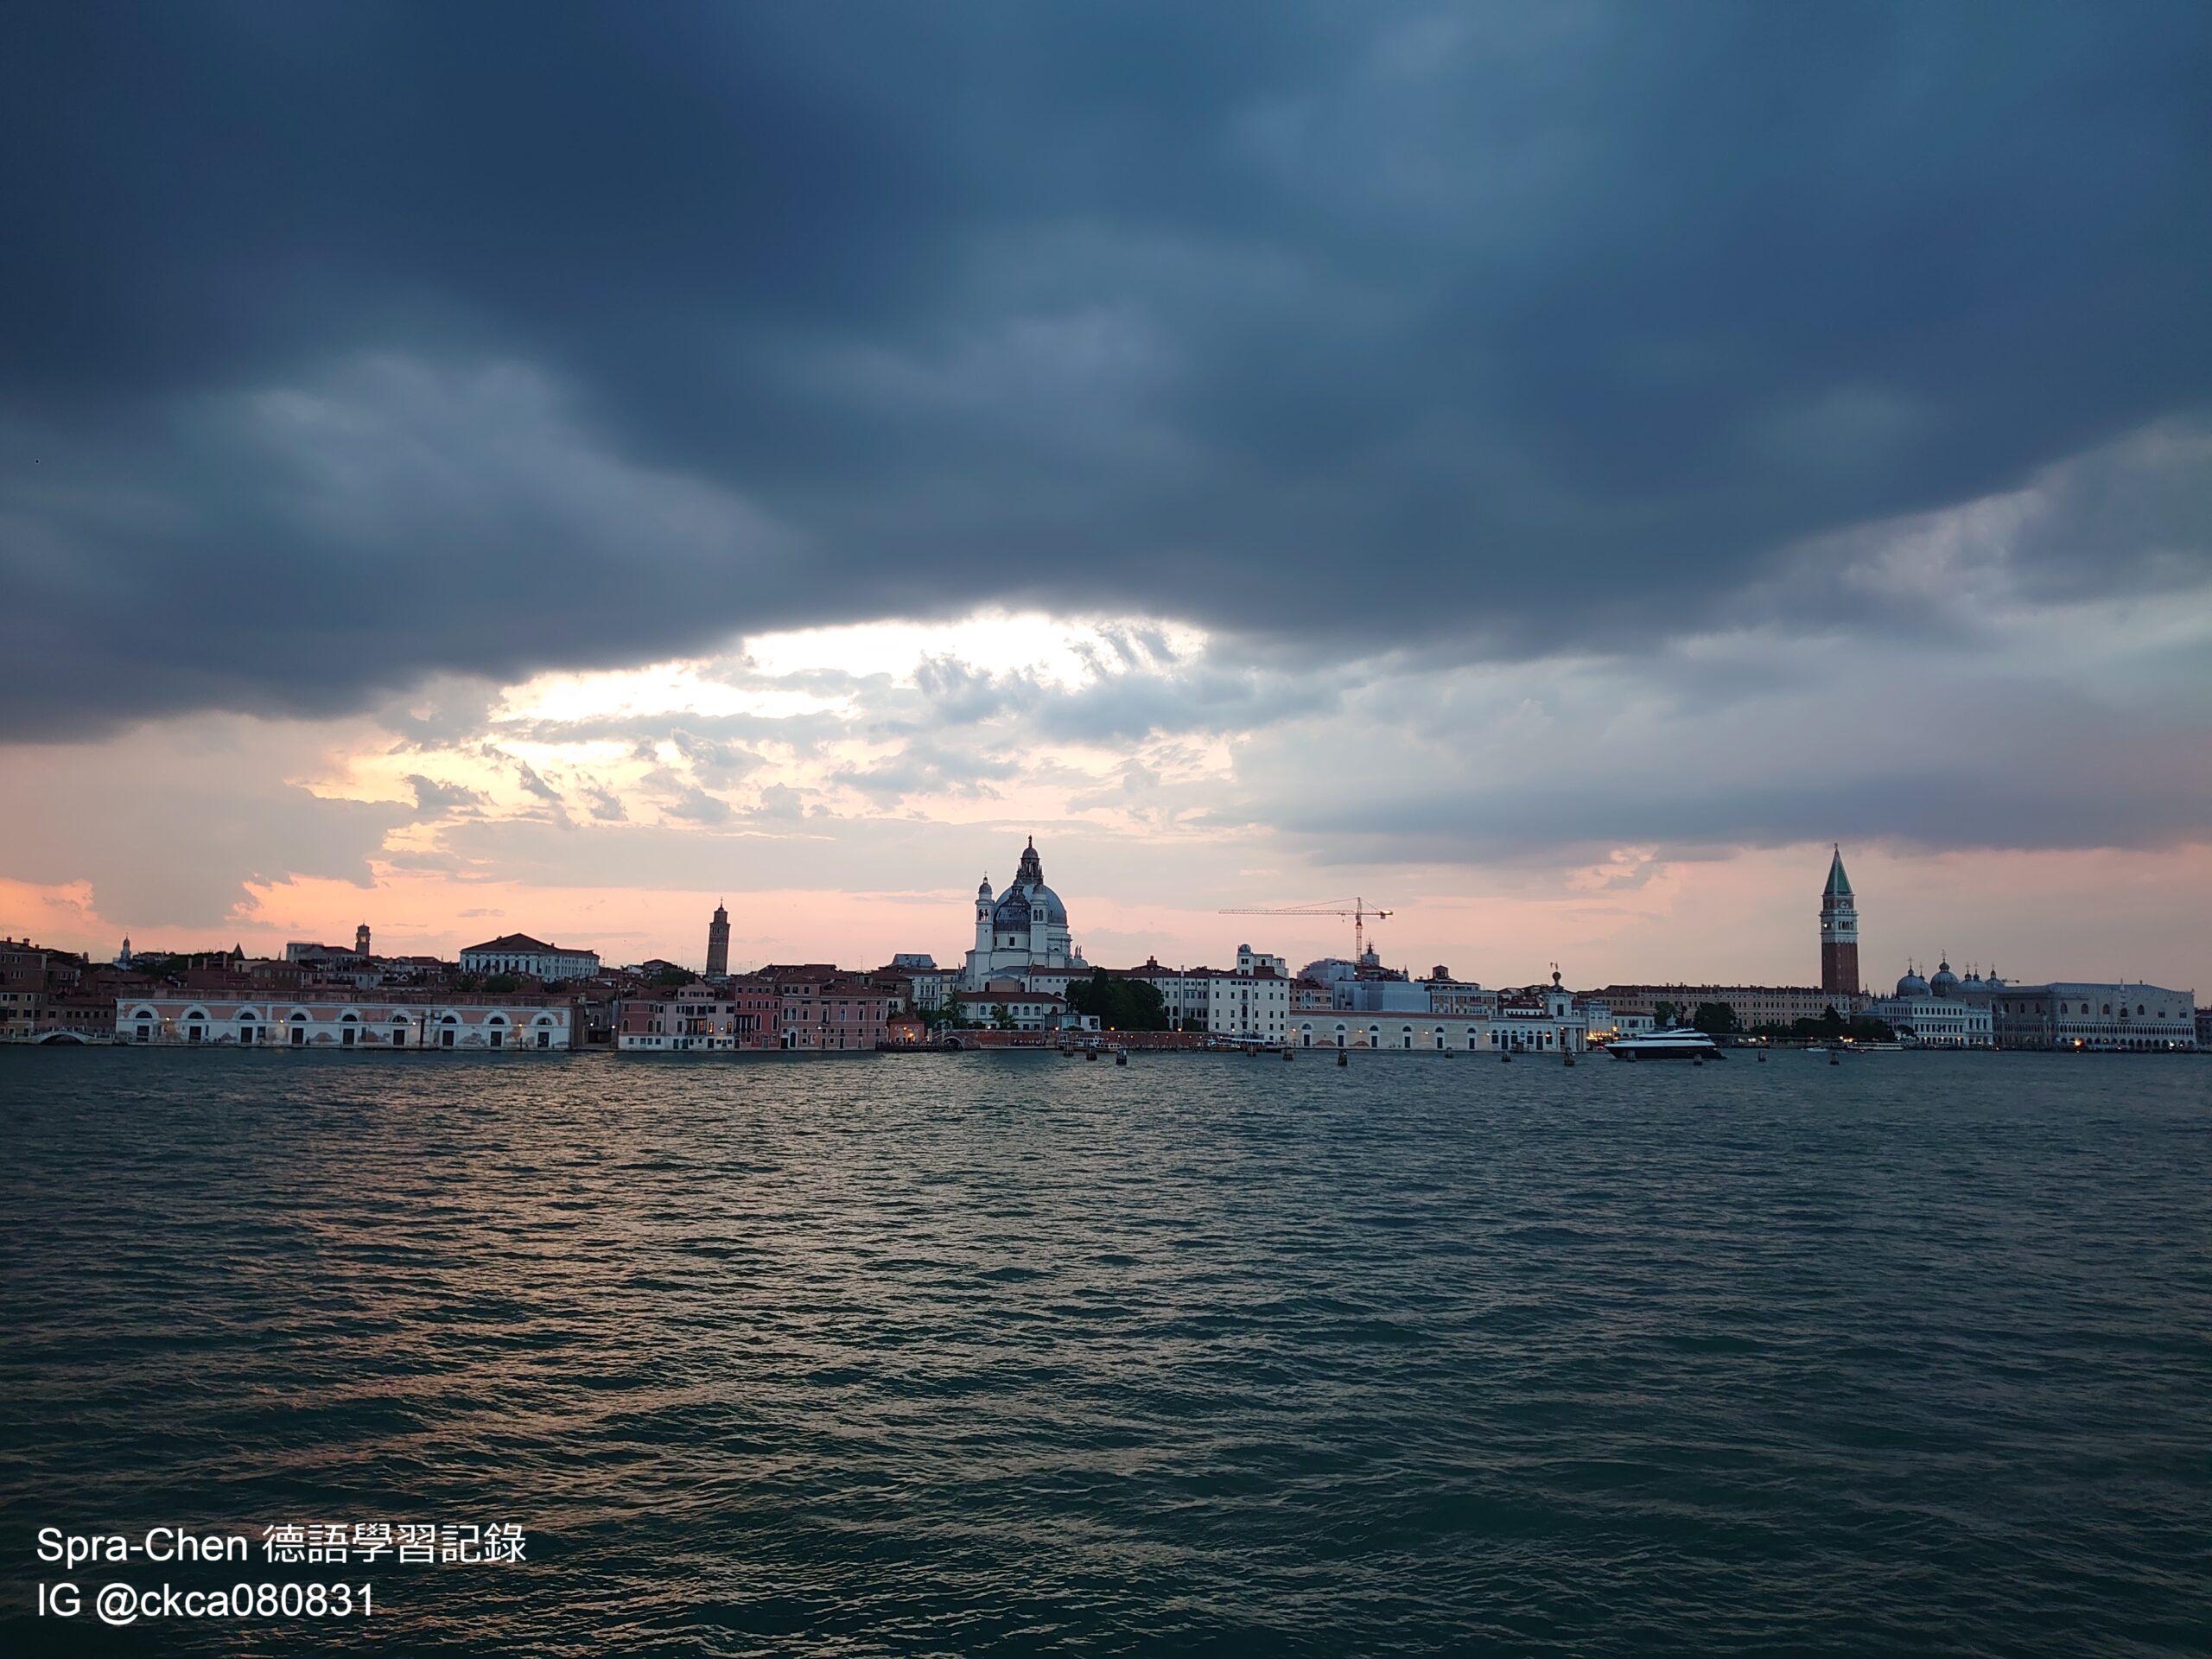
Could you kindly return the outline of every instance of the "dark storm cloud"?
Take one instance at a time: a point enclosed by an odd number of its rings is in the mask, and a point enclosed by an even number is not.
[[[2204,321],[2212,12],[2185,4],[1807,8],[760,7],[17,8],[1,28],[0,186],[11,239],[0,283],[0,556],[10,734],[45,738],[141,714],[209,707],[340,710],[443,671],[512,676],[702,649],[737,629],[965,609],[982,600],[1171,615],[1326,653],[1403,640],[1469,655],[1614,647],[1694,624],[1756,582],[1792,543],[2021,485],[2042,467],[2212,403],[2212,333]],[[2167,521],[2093,501],[2107,581],[2202,579],[2202,536],[2141,544]],[[2028,545],[2026,581],[2069,592],[2079,547]]]

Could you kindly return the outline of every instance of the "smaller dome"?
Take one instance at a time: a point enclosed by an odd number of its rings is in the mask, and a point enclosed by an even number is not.
[[[1910,970],[1897,982],[1895,994],[1898,998],[1915,997],[1925,997],[1930,995],[1929,982]]]
[[[1947,959],[1941,962],[1937,971],[1929,982],[1929,990],[1937,996],[1947,996],[1955,992],[1961,984],[1960,979],[1951,969]]]

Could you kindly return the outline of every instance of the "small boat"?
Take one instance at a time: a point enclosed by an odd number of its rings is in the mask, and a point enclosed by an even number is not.
[[[1615,1060],[1684,1059],[1704,1060],[1726,1058],[1726,1051],[1708,1035],[1688,1027],[1674,1027],[1643,1036],[1615,1039],[1605,1046],[1605,1052]]]

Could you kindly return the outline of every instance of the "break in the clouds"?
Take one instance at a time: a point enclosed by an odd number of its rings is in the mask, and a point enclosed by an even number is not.
[[[1050,826],[1093,892],[1267,899],[1384,876],[1438,895],[1542,869],[1612,895],[1679,861],[1846,838],[1914,855],[2182,855],[2200,897],[2212,826],[2212,13],[2146,3],[2092,6],[497,6],[19,7],[1,22],[0,629],[7,765],[43,802],[0,843],[0,872],[89,923],[277,926],[288,897],[432,880],[532,890],[939,891],[1016,824]],[[157,854],[129,835],[128,795],[176,791]]]
[[[2201,5],[2004,6],[1974,7],[719,7],[36,8],[10,16],[1,116],[10,254],[0,270],[0,520],[10,724],[37,737],[195,708],[340,714],[441,671],[506,678],[708,652],[735,632],[1001,606],[1175,615],[1326,658],[1416,643],[1474,659],[1642,651],[1714,620],[1826,626],[1791,562],[1808,543],[2024,486],[2042,471],[2161,426],[2190,453],[2161,511],[2094,500],[2014,555],[2052,590],[2201,587],[2206,577],[2201,428],[2212,378],[2202,275],[2212,263],[2212,156],[2202,115],[2212,29]]]

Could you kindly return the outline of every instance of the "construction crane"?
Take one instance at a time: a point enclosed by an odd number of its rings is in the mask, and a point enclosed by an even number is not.
[[[1356,897],[1349,900],[1335,900],[1291,907],[1243,907],[1223,909],[1217,914],[1274,916],[1320,916],[1351,917],[1355,922],[1355,964],[1363,963],[1365,957],[1364,923],[1368,918],[1386,919],[1395,914],[1392,909],[1368,906],[1363,899]]]

